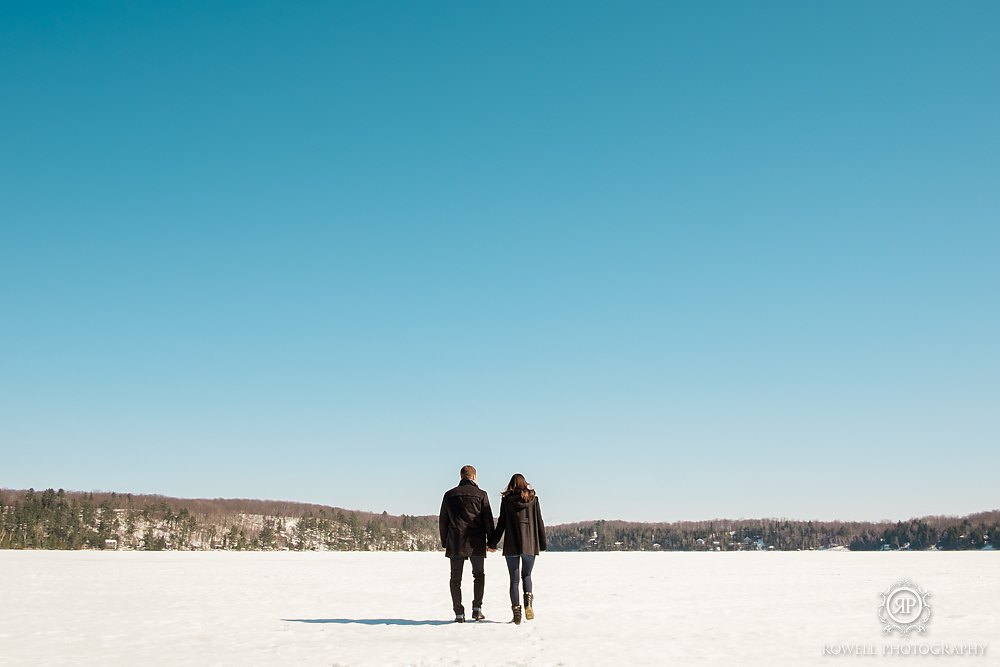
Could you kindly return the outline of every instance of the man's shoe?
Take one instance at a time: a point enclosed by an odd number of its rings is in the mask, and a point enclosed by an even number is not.
[[[530,621],[534,619],[533,603],[533,593],[527,591],[524,595],[524,615],[526,619]]]
[[[522,615],[522,609],[520,605],[512,605],[513,617],[512,622],[517,625],[521,625]]]
[[[456,614],[456,616],[454,622],[457,623],[464,623],[465,621],[465,617],[464,613],[459,613],[461,614]]]
[[[486,620],[485,616],[479,608],[474,608],[472,612],[472,620],[477,622]]]

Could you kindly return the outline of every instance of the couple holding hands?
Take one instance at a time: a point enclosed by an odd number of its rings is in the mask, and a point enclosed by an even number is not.
[[[439,523],[441,542],[451,563],[450,588],[456,622],[465,622],[461,585],[465,560],[471,560],[474,583],[472,621],[486,620],[481,610],[486,582],[484,568],[487,549],[494,552],[503,537],[503,551],[510,577],[510,597],[514,624],[521,624],[522,614],[518,584],[523,582],[524,594],[523,616],[529,621],[534,618],[531,574],[536,556],[546,548],[545,530],[537,495],[521,474],[514,474],[503,492],[499,516],[495,526],[487,493],[476,485],[476,468],[468,465],[461,468],[459,485],[445,493],[441,507]]]

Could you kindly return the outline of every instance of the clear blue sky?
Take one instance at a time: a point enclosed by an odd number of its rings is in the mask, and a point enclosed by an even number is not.
[[[4,3],[0,16],[0,485],[291,499],[396,513],[433,513],[461,465],[472,462],[493,498],[512,472],[521,471],[538,487],[549,522],[602,518],[663,520],[719,517],[892,518],[996,508],[1000,448],[1000,7],[996,2],[794,2],[776,3],[267,3]]]

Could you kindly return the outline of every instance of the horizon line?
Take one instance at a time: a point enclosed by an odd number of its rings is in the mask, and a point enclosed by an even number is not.
[[[1000,507],[957,514],[948,513],[915,515],[902,519],[885,518],[875,519],[845,519],[841,518],[827,519],[813,518],[805,519],[782,516],[736,517],[716,517],[700,519],[648,520],[636,520],[616,518],[580,519],[549,524],[554,527],[559,526],[605,522],[611,522],[637,524],[671,524],[740,521],[786,521],[802,523],[814,522],[831,523],[891,523],[934,518],[955,519],[966,519],[973,516],[1000,511]],[[100,489],[86,490],[47,487],[40,490],[34,487],[22,488],[0,487],[0,492],[24,493],[30,490],[36,493],[43,493],[48,490],[64,492],[70,494],[111,494],[119,496],[129,496],[152,497],[184,501],[249,501],[267,503],[281,503],[334,509],[350,512],[377,515],[385,514],[394,517],[410,516],[415,517],[433,517],[437,514],[411,514],[407,513],[393,514],[386,511],[355,509],[322,503],[296,500],[244,497],[196,497],[172,496],[161,493],[139,492],[126,492]]]

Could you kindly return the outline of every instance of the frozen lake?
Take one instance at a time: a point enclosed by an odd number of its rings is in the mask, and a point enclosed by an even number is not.
[[[488,558],[485,612],[491,623],[452,625],[447,560],[439,553],[58,552],[0,552],[0,665],[268,664],[341,665],[569,665],[694,663],[709,664],[875,664],[933,660],[934,664],[1000,664],[1000,552],[788,553],[547,553],[540,555],[534,571],[537,620],[516,627],[510,623],[504,560],[495,553]],[[905,576],[928,592],[932,612],[927,635],[905,640],[882,635],[877,613],[881,593]],[[881,656],[885,646],[988,644],[985,658]],[[823,655],[824,646],[867,646],[880,654],[865,658]],[[467,570],[464,589],[467,609],[471,608],[471,575]]]

